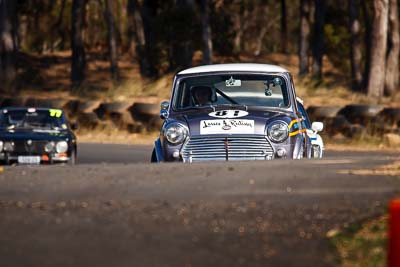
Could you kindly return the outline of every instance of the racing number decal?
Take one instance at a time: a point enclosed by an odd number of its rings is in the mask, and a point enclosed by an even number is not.
[[[222,111],[217,111],[209,113],[209,116],[219,118],[236,118],[243,117],[248,115],[248,112],[240,110],[220,110]]]
[[[226,116],[227,115],[227,111],[225,110],[221,111],[219,111],[215,112],[215,116],[220,117]]]
[[[50,117],[53,117],[60,118],[62,114],[62,111],[58,109],[49,109]]]

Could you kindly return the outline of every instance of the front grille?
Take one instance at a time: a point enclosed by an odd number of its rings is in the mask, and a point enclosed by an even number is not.
[[[14,153],[15,153],[19,155],[41,155],[45,154],[45,152],[44,148],[48,141],[42,140],[32,140],[32,141],[31,145],[28,145],[27,140],[17,140],[15,141],[14,142],[15,146]]]
[[[272,159],[274,154],[273,148],[265,136],[212,136],[202,137],[204,136],[191,137],[183,146],[181,150],[181,156],[185,162],[212,160],[259,160]]]

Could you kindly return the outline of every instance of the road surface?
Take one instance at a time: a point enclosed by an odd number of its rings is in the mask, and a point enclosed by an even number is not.
[[[66,166],[8,167],[0,175],[0,266],[141,266],[337,266],[337,258],[326,236],[327,231],[372,218],[385,212],[387,201],[399,193],[400,177],[381,175],[372,171],[400,159],[398,154],[381,152],[328,152],[325,160],[210,163],[190,164],[148,164],[151,147],[82,144],[79,153],[80,164],[72,168]],[[359,174],[359,170],[371,170],[366,174]]]

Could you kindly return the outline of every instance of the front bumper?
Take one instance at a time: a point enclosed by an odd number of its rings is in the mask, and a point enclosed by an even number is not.
[[[0,153],[0,161],[4,162],[9,163],[19,162],[19,157],[39,157],[40,159],[40,164],[59,163],[64,163],[69,162],[70,158],[67,153],[63,153],[45,154],[41,155],[33,154],[29,154],[20,153],[22,154],[13,153],[7,154],[9,153]]]

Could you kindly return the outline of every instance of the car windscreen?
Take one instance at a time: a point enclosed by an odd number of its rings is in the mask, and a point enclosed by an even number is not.
[[[65,119],[61,110],[55,109],[45,110],[41,110],[29,109],[27,110],[3,110],[0,114],[0,127],[3,128],[15,129],[28,128],[62,129],[66,129],[67,128]]]
[[[204,105],[210,105],[214,106],[234,104],[255,107],[285,108],[289,106],[289,99],[287,85],[285,79],[278,75],[231,74],[213,74],[211,75],[204,75],[193,77],[183,78],[178,81],[175,93],[173,107],[178,110],[188,108]]]

